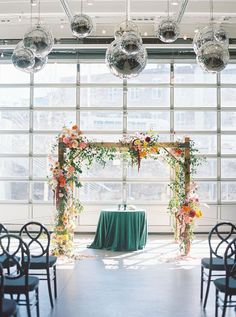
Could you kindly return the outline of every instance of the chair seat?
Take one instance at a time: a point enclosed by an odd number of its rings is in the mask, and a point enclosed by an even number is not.
[[[215,285],[218,290],[225,293],[226,289],[226,278],[217,278],[219,279],[215,279],[214,282]],[[229,281],[228,294],[231,295],[236,295],[236,279],[230,278]]]
[[[15,301],[10,299],[3,299],[2,316],[3,317],[7,317],[11,316],[15,314],[17,310],[17,306]]]
[[[49,267],[51,267],[56,264],[57,258],[56,256],[49,256],[48,261],[49,259],[49,263],[47,264],[46,260],[46,256],[43,256],[39,257],[31,257],[30,262],[30,269],[45,269]]]
[[[205,268],[217,271],[224,271],[225,269],[224,263],[224,259],[222,258],[212,258],[212,263],[210,263],[210,258],[203,258],[201,261],[201,265]],[[231,263],[232,265],[234,264],[234,260],[232,259],[231,259],[228,260],[230,266]]]
[[[16,294],[20,294],[24,293],[28,291],[32,291],[36,289],[37,288],[39,283],[39,279],[37,277],[33,276],[29,276],[28,279],[28,289],[26,289],[25,282],[25,277],[21,277],[16,279],[5,279],[4,288],[4,293],[8,294],[11,293]]]

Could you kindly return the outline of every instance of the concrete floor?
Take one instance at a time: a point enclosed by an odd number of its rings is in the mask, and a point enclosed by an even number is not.
[[[87,249],[86,246],[92,242],[93,236],[83,234],[77,238],[77,251],[82,259],[74,262],[59,260],[58,267],[58,297],[55,307],[51,310],[47,294],[45,283],[41,281],[40,288],[40,307],[41,317],[147,317],[204,317],[214,316],[214,286],[212,286],[206,311],[202,310],[199,297],[200,289],[200,258],[208,255],[207,237],[200,235],[194,241],[190,257],[186,259],[178,256],[178,246],[172,240],[172,236],[150,235],[145,250],[133,252],[117,252]],[[235,310],[228,310],[226,316],[235,316]],[[26,317],[25,309],[21,308],[21,317]],[[34,310],[32,317],[36,315]]]

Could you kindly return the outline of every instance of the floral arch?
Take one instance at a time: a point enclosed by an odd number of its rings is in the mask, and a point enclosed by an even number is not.
[[[196,167],[200,164],[200,159],[196,155],[198,151],[187,136],[183,142],[178,141],[174,142],[158,142],[158,135],[152,131],[145,133],[139,133],[123,138],[119,143],[103,142],[96,142],[88,140],[81,132],[75,124],[71,129],[65,127],[57,138],[58,144],[58,160],[54,161],[50,158],[50,168],[49,183],[54,193],[57,212],[56,213],[53,234],[54,254],[70,255],[73,250],[73,239],[76,222],[79,213],[83,210],[83,206],[75,196],[75,187],[79,188],[82,186],[79,177],[82,172],[82,163],[89,168],[92,164],[95,161],[105,166],[107,160],[114,160],[118,152],[140,169],[141,160],[149,158],[158,159],[160,155],[174,171],[173,176],[169,185],[172,193],[168,209],[173,219],[173,224],[175,240],[179,241],[180,251],[186,255],[189,253],[192,239],[195,219],[202,216],[199,200],[196,191],[197,187],[193,181],[192,176],[196,171]]]

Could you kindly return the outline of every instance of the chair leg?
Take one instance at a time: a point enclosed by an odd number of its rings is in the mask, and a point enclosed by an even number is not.
[[[36,292],[36,307],[37,317],[40,317],[39,304],[39,290],[37,287]]]
[[[203,283],[204,269],[202,265],[201,268],[201,279],[200,294],[200,299],[202,302],[203,296]]]
[[[224,299],[223,309],[222,316],[223,317],[225,316],[227,304],[227,294],[225,294]]]
[[[25,295],[26,297],[26,301],[27,315],[29,317],[31,317],[30,300],[29,298],[29,294],[28,291]]]
[[[219,292],[216,287],[215,300],[215,317],[218,317],[218,294]]]
[[[205,295],[204,303],[203,308],[205,309],[207,302],[209,292],[211,280],[211,277],[212,273],[210,269],[209,272],[208,277],[206,290]]]
[[[54,295],[56,299],[57,297],[57,277],[56,264],[53,268],[54,278]]]
[[[51,306],[53,309],[53,300],[51,286],[50,274],[50,270],[51,269],[47,268],[47,279],[48,289],[50,301]]]

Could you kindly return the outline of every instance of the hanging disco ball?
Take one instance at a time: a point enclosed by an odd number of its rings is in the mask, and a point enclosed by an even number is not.
[[[137,33],[138,35],[139,29],[138,31],[138,27],[133,21],[127,20],[129,21],[124,21],[117,26],[114,31],[114,35],[115,39],[120,39],[122,37],[124,33],[129,32]]]
[[[52,34],[46,29],[45,28],[40,26],[41,25],[36,25],[38,26],[33,27],[30,31],[26,33],[23,39],[24,46],[27,48],[31,49],[36,56],[40,57],[44,57],[50,53],[53,47],[54,41]]]
[[[93,29],[93,24],[92,20],[89,16],[84,14],[79,14],[81,15],[76,15],[72,18],[71,23],[71,29],[73,34],[78,38],[84,38],[88,36],[92,33]]]
[[[24,71],[26,71],[34,66],[35,62],[35,57],[33,53],[30,49],[24,47],[23,42],[24,41],[20,41],[17,45],[13,52],[11,59],[14,66],[18,69]]]
[[[222,28],[217,28],[214,33],[214,36],[217,41],[226,46],[230,45],[229,44],[229,37],[227,32]]]
[[[196,54],[198,54],[198,52],[203,45],[208,42],[216,41],[226,46],[228,46],[229,42],[228,35],[225,30],[224,30],[221,28],[214,28],[214,26],[213,25],[209,25],[203,28],[195,34],[193,41],[193,47]]]
[[[197,61],[200,66],[206,71],[209,72],[213,72],[213,73],[222,71],[227,65],[229,61],[230,56],[229,53],[228,48],[218,42],[214,41],[210,42],[208,42],[203,45],[200,50],[198,55],[197,56]]]
[[[123,52],[127,54],[137,54],[142,48],[142,40],[140,36],[137,35],[139,34],[132,32],[125,32],[121,38],[121,42],[120,45]]]
[[[46,57],[39,57],[35,56],[35,62],[33,66],[33,67],[26,69],[25,70],[25,71],[30,73],[34,73],[38,72],[43,69],[46,64],[47,64],[48,59],[47,55]]]
[[[128,55],[122,51],[119,41],[116,40],[111,43],[106,52],[106,63],[111,72],[112,73],[116,76],[122,78],[131,78],[139,75],[145,67],[146,66],[147,58],[147,53],[145,48],[143,46],[142,49],[138,52],[140,53]]]
[[[171,43],[175,41],[178,38],[179,34],[180,34],[178,24],[172,19],[168,18],[163,20],[162,21],[158,26],[157,32],[157,36],[162,42],[167,43]]]

